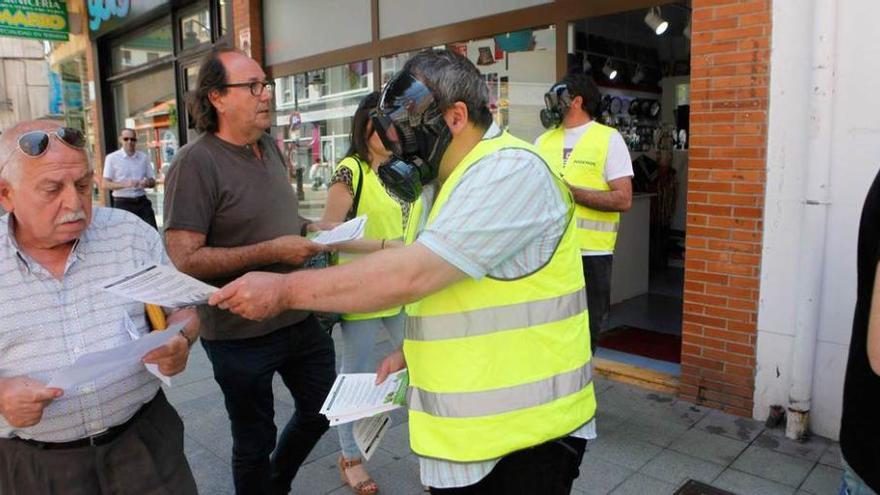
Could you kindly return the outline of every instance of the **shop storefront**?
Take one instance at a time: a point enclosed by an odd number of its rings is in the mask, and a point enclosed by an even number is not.
[[[446,10],[421,1],[417,6],[389,0],[381,0],[377,12],[369,10],[376,2],[349,2],[345,5],[373,18],[373,25],[351,23],[331,32],[319,13],[289,8],[289,2],[265,1],[266,59],[277,82],[275,136],[303,180],[312,216],[321,214],[320,191],[327,187],[329,176],[349,146],[350,119],[363,95],[382,87],[419,50],[429,47],[447,48],[468,57],[482,73],[490,92],[490,107],[497,125],[530,143],[545,131],[539,119],[546,91],[567,71],[583,72],[592,76],[603,94],[601,121],[618,129],[625,140],[635,167],[633,208],[623,218],[612,285],[612,311],[609,331],[600,343],[600,356],[680,377],[681,327],[685,232],[690,63],[690,1],[664,3],[626,2],[609,13],[566,11],[551,2],[520,2],[512,7],[529,7],[533,15],[512,15],[510,2],[490,2],[475,13],[472,6]],[[331,52],[313,53],[316,47],[361,42],[358,46]],[[664,166],[673,171],[666,176],[657,175],[662,151]],[[291,26],[293,13],[303,17],[299,25]],[[645,338],[652,339],[652,346],[640,345]],[[425,25],[425,19],[434,19],[434,25]],[[312,44],[296,43],[311,38]]]
[[[118,131],[123,128],[135,129],[138,141],[138,148],[148,154],[160,182],[151,198],[160,224],[163,190],[162,179],[175,153],[192,135],[185,108],[185,94],[195,82],[200,59],[215,45],[230,44],[229,27],[231,5],[225,0],[201,0],[187,3],[151,0],[126,3],[127,7],[107,7],[105,2],[89,2],[89,28],[96,47],[99,73],[97,90],[105,154],[118,149]]]
[[[625,375],[632,367],[649,370],[635,379],[665,390],[677,390],[688,399],[746,415],[751,415],[755,348],[755,327],[759,259],[745,254],[760,250],[761,222],[742,220],[743,216],[761,215],[763,179],[760,173],[766,140],[767,64],[770,22],[768,5],[722,8],[702,0],[540,0],[500,1],[326,0],[319,5],[307,1],[263,0],[263,45],[256,47],[279,86],[273,134],[305,178],[305,189],[318,193],[347,146],[348,122],[360,97],[379,88],[418,50],[437,46],[457,51],[472,60],[487,79],[496,123],[522,139],[533,140],[543,131],[538,115],[547,89],[570,70],[591,74],[603,93],[602,120],[621,131],[634,164],[634,207],[622,220],[612,284],[612,298],[619,304],[631,304],[620,315],[636,315],[640,306],[646,319],[612,319],[608,327],[619,328],[621,336],[606,349],[638,356],[632,359],[609,353],[615,363],[601,371]],[[320,195],[306,195],[312,216],[321,214]]]

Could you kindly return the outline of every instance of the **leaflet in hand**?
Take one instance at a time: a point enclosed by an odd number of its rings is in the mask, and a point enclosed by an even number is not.
[[[97,380],[114,370],[140,363],[144,355],[151,351],[164,345],[172,338],[177,335],[187,322],[180,322],[171,326],[166,330],[149,333],[137,339],[113,348],[81,355],[73,364],[59,370],[47,383],[47,387],[56,387],[67,391],[77,389],[81,386]]]
[[[404,405],[406,390],[408,386],[408,371],[404,369],[388,376],[386,380],[380,385],[375,385],[376,374],[368,373],[342,374],[338,375],[319,413],[326,416],[332,426],[346,423],[392,410]]]
[[[365,215],[355,218],[339,225],[331,230],[327,231],[322,231],[311,240],[314,242],[327,245],[340,243],[362,238],[367,218]]]
[[[218,289],[165,265],[149,265],[106,282],[102,285],[102,289],[126,298],[146,303],[172,308],[205,304],[211,295]]]
[[[383,413],[356,421],[353,428],[353,434],[356,444],[361,452],[364,460],[369,460],[378,447],[385,434],[391,426],[391,419],[389,414]]]

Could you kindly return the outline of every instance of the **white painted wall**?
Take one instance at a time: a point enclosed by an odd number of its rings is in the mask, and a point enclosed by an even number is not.
[[[831,118],[832,154],[825,259],[816,261],[815,269],[821,271],[822,279],[819,315],[819,332],[814,366],[811,429],[820,435],[837,439],[841,410],[842,389],[855,300],[856,273],[855,258],[859,215],[867,188],[880,167],[880,64],[880,45],[876,42],[874,20],[880,17],[880,3],[875,0],[816,0],[834,2],[837,6],[834,94]],[[796,267],[802,234],[800,230],[807,140],[816,127],[807,119],[810,102],[812,3],[801,0],[775,0],[773,10],[767,185],[758,326],[756,383],[754,417],[765,419],[772,404],[787,405],[790,382],[796,289],[799,280]]]
[[[264,0],[263,5],[263,21],[266,61],[267,66],[295,59],[370,42],[372,37],[372,29],[370,19],[371,13],[369,0]]]
[[[552,0],[482,0],[478,1],[466,0],[445,0],[440,2],[432,0],[380,0],[379,4],[380,38],[387,38],[412,32],[524,8],[546,3]]]
[[[19,122],[47,116],[49,112],[49,95],[48,66],[41,41],[6,37],[0,37],[0,132],[11,127]]]

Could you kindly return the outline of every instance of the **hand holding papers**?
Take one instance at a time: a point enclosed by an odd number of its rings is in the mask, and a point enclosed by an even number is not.
[[[341,224],[329,231],[322,231],[312,239],[313,242],[328,245],[336,244],[362,238],[367,218],[366,216],[360,216]]]
[[[404,369],[392,374],[380,385],[375,384],[376,375],[371,373],[339,374],[320,411],[324,415],[328,418],[331,426],[342,424],[396,409],[404,404],[406,390],[408,386],[408,371]]]
[[[205,304],[210,296],[219,289],[180,272],[171,267],[162,265],[149,265],[111,280],[103,284],[102,289],[126,298],[151,304],[173,308],[178,307]]]
[[[168,330],[149,333],[135,340],[114,348],[82,355],[71,365],[61,369],[49,380],[47,387],[57,387],[67,391],[74,390],[87,383],[95,381],[111,371],[119,368],[139,363],[145,354],[164,345],[171,339],[175,337],[187,322],[180,322],[171,326]]]

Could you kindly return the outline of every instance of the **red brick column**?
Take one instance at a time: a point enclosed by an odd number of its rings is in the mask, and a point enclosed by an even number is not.
[[[249,30],[250,36],[250,56],[262,65],[264,61],[264,46],[262,26],[262,0],[233,0],[232,5],[232,22],[233,30],[232,34],[234,46],[240,49],[246,49],[246,47],[242,46],[243,36],[247,34],[247,30]]]
[[[685,399],[740,415],[751,416],[753,404],[755,355],[765,184],[771,9],[771,0],[693,0],[692,20],[690,136],[684,301],[681,396]]]

